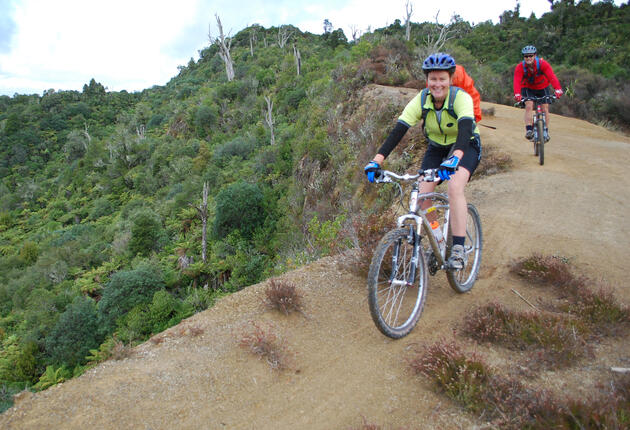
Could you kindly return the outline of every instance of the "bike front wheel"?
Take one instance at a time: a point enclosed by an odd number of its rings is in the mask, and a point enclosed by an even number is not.
[[[425,258],[419,243],[420,238],[415,234],[411,228],[401,228],[389,232],[381,239],[374,253],[371,263],[368,276],[368,298],[371,315],[378,329],[387,336],[396,339],[407,335],[415,326],[423,310],[428,282]]]
[[[544,134],[544,125],[542,120],[538,120],[537,123],[537,131],[538,135],[537,144],[537,154],[539,157],[539,163],[540,165],[544,165],[544,145],[545,141]]]
[[[464,293],[470,290],[476,281],[481,263],[482,249],[482,232],[480,216],[476,208],[472,204],[468,204],[466,224],[466,233],[464,247],[465,252],[464,263],[464,268],[457,270],[447,270],[447,278],[450,285],[457,293]],[[451,245],[447,252],[447,260],[450,255]]]

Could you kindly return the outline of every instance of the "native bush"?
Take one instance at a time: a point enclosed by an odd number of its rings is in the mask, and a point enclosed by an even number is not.
[[[96,307],[92,299],[80,296],[61,314],[56,324],[46,338],[45,343],[46,352],[50,357],[51,362],[58,365],[63,364],[70,368],[74,367],[79,364],[83,364],[84,360],[90,349],[98,346],[102,340]]]
[[[223,144],[217,146],[214,150],[213,159],[220,166],[225,166],[232,157],[236,157],[242,160],[247,160],[255,148],[255,142],[253,139],[244,137],[237,137]]]
[[[229,233],[238,229],[244,238],[250,238],[257,227],[263,224],[265,217],[265,213],[263,205],[263,194],[258,185],[243,182],[239,182],[228,186],[220,191],[216,197],[216,214],[213,226],[214,232],[217,237],[222,238],[226,237]]]
[[[165,287],[165,282],[161,270],[147,263],[143,263],[138,268],[131,270],[123,270],[113,274],[104,289],[102,298],[98,305],[99,317],[105,328],[112,328],[116,320],[136,306],[142,304],[150,302],[155,292]]]
[[[158,249],[162,238],[163,230],[162,223],[155,214],[149,211],[141,211],[134,216],[131,231],[131,238],[128,245],[130,252],[134,255],[138,254],[145,256]]]

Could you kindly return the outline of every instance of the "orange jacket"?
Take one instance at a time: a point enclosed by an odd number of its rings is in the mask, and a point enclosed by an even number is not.
[[[474,81],[466,72],[463,66],[457,64],[456,66],[455,72],[452,77],[452,85],[461,88],[471,96],[473,100],[473,104],[475,119],[477,123],[481,121],[482,117],[480,104],[481,98],[479,93],[474,86]]]

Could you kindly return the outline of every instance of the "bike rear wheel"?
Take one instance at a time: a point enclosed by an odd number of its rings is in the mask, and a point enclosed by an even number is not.
[[[461,293],[468,292],[473,286],[477,278],[481,264],[482,250],[482,232],[480,216],[476,208],[472,204],[468,204],[466,224],[466,233],[464,246],[465,252],[464,267],[459,270],[447,270],[447,278],[450,285],[456,292]],[[447,260],[451,253],[452,242],[447,250]]]
[[[537,123],[537,132],[538,136],[537,143],[537,154],[539,157],[539,163],[540,165],[544,165],[544,145],[545,141],[544,136],[544,124],[542,120],[538,120]]]
[[[403,228],[389,231],[381,240],[377,246],[372,259],[368,276],[368,299],[371,315],[378,329],[387,336],[396,339],[407,335],[415,326],[424,308],[428,281],[425,258],[419,244],[420,239],[411,228]]]

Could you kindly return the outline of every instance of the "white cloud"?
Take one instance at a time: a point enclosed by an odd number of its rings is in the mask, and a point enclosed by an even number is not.
[[[369,27],[373,30],[405,18],[405,0],[384,1],[380,0],[276,0],[272,3],[267,0],[119,0],[100,1],[94,0],[0,0],[1,13],[7,15],[0,18],[0,94],[27,93],[41,93],[48,88],[80,90],[92,77],[110,89],[134,91],[164,84],[178,73],[177,67],[198,58],[198,51],[209,45],[208,30],[216,36],[218,32],[214,13],[219,14],[226,34],[233,35],[255,22],[266,27],[292,24],[305,31],[321,35],[324,19],[331,20],[334,29],[341,28],[350,39],[352,26],[363,32]],[[454,0],[430,3],[411,0],[414,9],[412,22],[433,21],[439,10],[439,22],[447,22],[455,12],[468,22],[475,23],[491,19],[495,22],[505,9],[515,9],[516,1],[487,1]],[[521,0],[520,16],[528,16],[534,11],[538,17],[549,10],[549,0]]]
[[[172,50],[168,49],[179,35],[179,24],[195,19],[196,2],[177,2],[138,0],[130,1],[116,0],[100,3],[76,0],[51,1],[41,0],[25,0],[16,6],[14,19],[18,26],[11,48],[11,52],[0,56],[2,75],[0,79],[0,89],[15,87],[39,87],[38,93],[48,88],[63,89],[79,89],[93,77],[113,90],[137,90],[157,84],[163,84],[177,73],[177,66],[188,57],[174,58]]]

